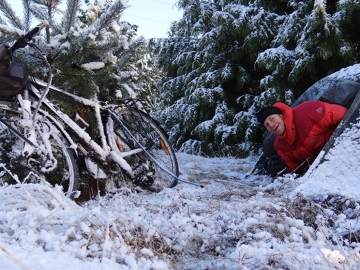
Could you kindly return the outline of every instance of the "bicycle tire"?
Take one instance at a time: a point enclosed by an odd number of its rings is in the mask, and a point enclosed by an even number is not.
[[[169,141],[166,133],[156,121],[147,114],[135,108],[120,107],[111,111],[116,114],[121,123],[118,122],[117,119],[109,119],[110,125],[107,125],[106,129],[110,146],[114,151],[121,153],[135,149],[139,149],[139,142],[145,150],[133,155],[123,158],[129,163],[133,170],[137,170],[141,164],[145,163],[148,168],[153,182],[145,185],[137,184],[143,188],[153,192],[158,192],[165,188],[172,188],[176,186],[179,181],[174,176],[179,177],[179,171],[177,159],[174,151]],[[125,124],[126,130],[121,124]],[[127,132],[130,131],[131,135]]]
[[[20,182],[23,183],[33,183],[46,182],[54,186],[58,185],[62,187],[66,197],[71,199],[75,199],[79,183],[78,169],[74,155],[74,150],[70,148],[66,140],[49,118],[42,114],[38,113],[35,135],[39,148],[35,148],[33,152],[28,156],[24,156],[21,149],[25,141],[17,135],[6,125],[0,122],[0,161],[3,171],[1,179],[3,183],[15,184]],[[20,134],[24,134],[24,128],[19,124],[22,119],[22,115],[16,110],[3,110],[1,113],[2,120],[7,122],[13,129],[17,130]],[[46,144],[45,146],[42,132],[49,132],[49,137],[48,142],[50,142],[53,158],[53,162],[57,164],[50,168],[45,166],[49,161],[50,153],[46,156],[39,150],[45,147],[50,148]]]

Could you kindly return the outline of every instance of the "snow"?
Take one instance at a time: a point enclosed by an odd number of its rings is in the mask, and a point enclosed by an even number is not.
[[[360,200],[359,193],[360,184],[358,172],[355,168],[360,168],[360,161],[359,157],[360,151],[360,135],[359,133],[360,123],[356,123],[350,128],[346,129],[340,137],[338,138],[337,143],[329,152],[326,156],[327,162],[326,167],[322,166],[318,168],[310,175],[299,179],[303,183],[293,191],[296,192],[300,192],[309,197],[312,197],[329,193],[346,197],[357,200]],[[313,179],[316,181],[311,181]]]
[[[254,155],[241,159],[227,157],[209,158],[181,153],[177,154],[182,180],[204,185],[203,188],[181,182],[174,188],[155,193],[150,193],[136,189],[128,183],[120,189],[109,190],[107,194],[86,202],[76,203],[67,198],[59,187],[53,188],[44,184],[1,185],[0,190],[0,269],[42,269],[47,270],[68,269],[147,270],[189,269],[360,269],[360,244],[358,239],[360,228],[359,214],[360,204],[360,183],[358,174],[360,165],[360,118],[353,125],[346,129],[335,141],[334,147],[327,153],[322,153],[326,162],[320,163],[315,162],[304,176],[287,175],[273,179],[267,175],[251,175],[258,156]],[[358,78],[359,64],[345,70],[348,77]],[[333,76],[342,77],[343,70]]]
[[[305,269],[355,269],[360,267],[360,244],[340,237],[360,229],[360,222],[350,214],[359,211],[360,191],[360,182],[357,177],[360,160],[359,123],[348,129],[336,140],[336,145],[327,155],[327,161],[319,165],[313,174],[298,178],[288,175],[274,180],[264,175],[249,175],[257,159],[255,155],[242,160],[230,157],[210,158],[177,153],[182,179],[203,184],[204,188],[182,183],[156,194],[136,191],[130,186],[125,186],[119,190],[112,190],[105,196],[78,204],[65,197],[60,189],[38,184],[5,185],[0,188],[0,269],[159,269],[262,269],[271,265],[276,268]],[[348,208],[341,212],[312,205],[312,198],[339,196],[346,198]],[[310,198],[303,206],[297,199],[300,195]],[[314,212],[313,223],[307,221],[309,212]],[[330,216],[333,220],[333,225],[326,224]]]
[[[90,63],[82,64],[81,67],[87,70],[94,70],[103,68],[105,65],[105,63],[101,62],[92,62]]]

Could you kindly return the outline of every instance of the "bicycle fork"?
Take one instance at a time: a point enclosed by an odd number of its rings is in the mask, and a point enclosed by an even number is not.
[[[22,119],[19,120],[19,124],[23,129],[24,127],[24,135],[27,140],[24,144],[22,151],[22,155],[25,156],[29,156],[34,152],[36,145],[37,147],[35,130],[33,127],[34,124],[31,118],[31,103],[28,97],[28,91],[24,89],[24,97],[22,97],[19,93],[18,98],[18,100],[20,105],[22,109]]]
[[[19,94],[18,99],[20,106],[22,110],[22,117],[19,121],[19,125],[23,128],[23,136],[20,137],[24,140],[24,144],[22,148],[22,155],[25,157],[29,157],[34,153],[38,151],[42,154],[46,156],[44,164],[42,164],[41,169],[44,172],[51,171],[56,168],[57,164],[57,159],[53,155],[50,140],[51,133],[54,132],[51,126],[37,119],[32,119],[31,101],[29,98],[28,91],[26,88],[23,92],[23,96]],[[41,145],[38,144],[37,139],[37,134],[39,135],[42,143]]]

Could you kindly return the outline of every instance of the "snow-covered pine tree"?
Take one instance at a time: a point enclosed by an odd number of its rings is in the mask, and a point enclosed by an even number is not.
[[[156,55],[152,49],[152,45],[153,41],[151,39],[148,43],[148,47],[147,52],[141,62],[138,62],[139,68],[138,66],[139,74],[139,80],[138,85],[141,90],[138,95],[139,98],[146,101],[148,108],[149,112],[155,111],[161,109],[162,104],[161,95],[159,88],[158,83],[163,72],[158,68],[156,61]]]
[[[261,145],[264,133],[254,117],[257,110],[278,100],[290,104],[311,85],[318,80],[341,68],[359,62],[358,46],[359,38],[351,35],[346,26],[359,24],[355,18],[359,11],[359,1],[309,1],[280,0],[269,1],[261,0],[245,1],[237,0],[206,1],[180,0],[177,5],[184,10],[184,17],[174,24],[169,38],[159,43],[158,50],[160,54],[159,62],[165,72],[161,82],[163,95],[167,108],[157,114],[158,118],[170,131],[170,138],[178,148],[187,152],[212,155],[229,153],[239,155],[245,154],[250,150]]]
[[[335,10],[334,6],[328,6],[326,1],[315,1],[313,8],[306,19],[306,23],[297,42],[295,50],[296,56],[296,62],[293,66],[288,78],[292,85],[296,87],[296,97],[303,93],[303,89],[308,87],[313,83],[324,77],[333,73],[343,67],[353,64],[353,55],[351,47],[348,46],[348,41],[344,37],[339,27],[339,22],[336,15],[333,17],[328,11]],[[311,82],[306,84],[304,78]],[[306,86],[300,88],[296,86]]]
[[[178,1],[178,6],[184,10],[184,17],[173,25],[168,39],[162,41],[159,45],[159,64],[166,73],[161,82],[163,96],[166,103],[167,109],[158,113],[157,117],[170,131],[170,138],[175,145],[183,151],[200,154],[233,154],[242,155],[249,149],[242,144],[247,126],[234,125],[234,117],[238,111],[247,111],[251,103],[249,97],[255,94],[261,77],[254,70],[254,63],[259,52],[268,48],[282,20],[277,14],[254,5],[245,5],[244,1],[190,1]]]
[[[67,0],[65,12],[59,8],[60,0],[25,0],[24,12],[30,16],[26,16],[23,23],[9,7],[6,0],[2,0],[0,6],[8,24],[25,31],[29,29],[31,18],[35,18],[39,21],[46,20],[50,23],[45,32],[36,38],[36,44],[46,56],[52,67],[54,75],[53,83],[59,87],[85,97],[104,99],[109,97],[114,98],[118,92],[124,97],[135,97],[137,93],[143,91],[140,85],[142,81],[153,79],[144,76],[139,78],[140,69],[147,66],[141,65],[147,52],[147,42],[143,37],[137,38],[136,33],[137,27],[121,20],[121,16],[126,7],[123,1],[119,0],[111,1],[94,1],[86,0],[86,6],[81,7],[81,0]],[[34,55],[24,50],[23,55],[32,66],[33,74],[37,77],[46,78],[46,68],[41,64],[41,60]],[[5,33],[8,28],[2,27]],[[4,12],[6,6],[8,11]]]
[[[357,63],[359,62],[360,54],[360,29],[359,25],[360,11],[360,0],[354,1],[340,1],[336,4],[337,8],[337,13],[333,15],[339,25],[339,30],[344,40],[344,45],[341,49],[341,52],[344,52],[347,59],[351,58],[352,60],[350,64]]]

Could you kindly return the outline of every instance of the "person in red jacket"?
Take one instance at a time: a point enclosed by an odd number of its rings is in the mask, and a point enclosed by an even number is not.
[[[317,101],[307,101],[293,108],[292,108],[281,102],[262,108],[257,114],[258,121],[271,133],[275,134],[274,148],[278,154],[267,158],[264,163],[264,170],[271,174],[276,175],[284,173],[302,173],[305,167],[313,162],[331,136],[341,120],[345,115],[347,111],[345,107],[316,100]]]

